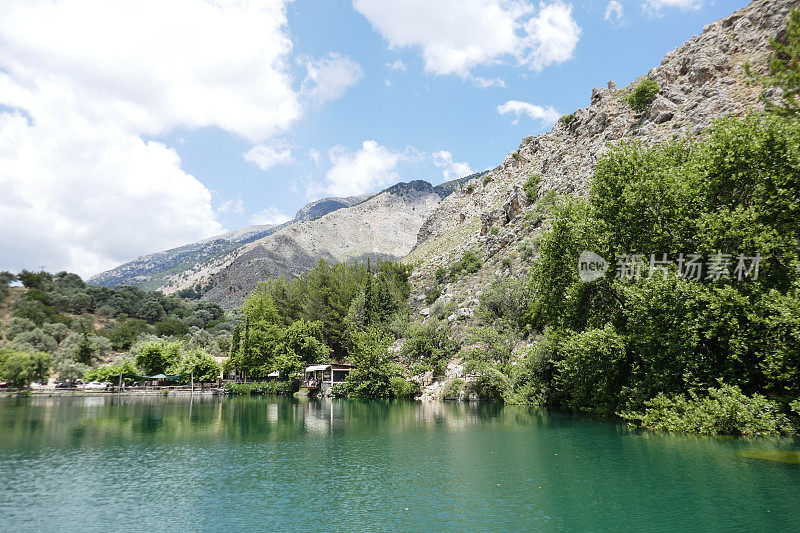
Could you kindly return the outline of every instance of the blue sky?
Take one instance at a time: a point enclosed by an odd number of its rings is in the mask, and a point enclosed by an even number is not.
[[[572,59],[534,72],[506,57],[496,65],[481,66],[471,71],[477,76],[502,79],[506,86],[482,88],[458,75],[427,74],[417,47],[390,50],[385,39],[373,28],[368,20],[345,3],[297,1],[288,8],[290,32],[296,56],[318,57],[334,50],[356,61],[363,68],[363,78],[338,99],[313,110],[282,137],[292,148],[294,162],[263,170],[241,158],[248,149],[248,142],[215,128],[198,131],[175,131],[163,139],[180,153],[184,167],[217,194],[217,203],[242,200],[243,213],[224,212],[220,219],[229,228],[247,224],[254,213],[270,207],[290,217],[304,203],[327,193],[307,191],[309,181],[322,180],[327,167],[317,165],[307,153],[313,149],[323,154],[338,144],[355,153],[364,140],[373,140],[393,150],[402,151],[411,147],[427,155],[444,149],[476,171],[494,167],[527,136],[549,130],[552,125],[523,115],[514,125],[514,115],[499,115],[496,107],[510,100],[526,101],[543,107],[551,106],[562,114],[587,105],[591,89],[612,80],[622,87],[660,62],[664,54],[700,32],[703,26],[743,6],[747,2],[718,2],[699,9],[661,8],[659,13],[645,10],[636,2],[623,3],[622,22],[603,20],[607,2],[574,3],[572,15],[582,31]],[[424,179],[435,184],[444,181],[443,169],[434,166],[430,157],[397,165],[400,179]],[[406,70],[391,69],[399,59]],[[295,67],[295,76],[302,78],[302,69]]]
[[[614,80],[620,88],[659,63],[663,55],[702,30],[703,26],[744,6],[745,1],[655,0],[584,2],[485,0],[280,1],[209,5],[201,0],[143,1],[134,8],[98,0],[28,3],[12,0],[0,20],[0,164],[0,226],[0,269],[38,268],[69,269],[88,275],[139,256],[253,223],[274,223],[290,218],[301,205],[319,197],[371,192],[400,180],[423,179],[436,183],[496,166],[524,137],[549,130],[556,117],[587,105],[592,88]]]

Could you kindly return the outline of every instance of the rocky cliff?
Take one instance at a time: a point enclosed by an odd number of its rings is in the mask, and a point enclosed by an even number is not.
[[[765,71],[770,50],[768,41],[783,32],[788,11],[800,2],[755,0],[749,6],[705,27],[702,33],[666,55],[660,64],[625,88],[616,88],[612,81],[605,87],[592,90],[588,107],[575,111],[570,120],[559,121],[551,131],[535,137],[528,137],[497,167],[481,177],[470,180],[456,193],[445,199],[421,227],[416,246],[404,260],[418,265],[412,277],[414,291],[412,298],[419,312],[427,315],[424,293],[433,283],[435,268],[449,266],[468,250],[476,251],[486,260],[481,272],[444,287],[440,299],[458,310],[451,317],[469,317],[477,302],[477,295],[495,278],[525,276],[531,255],[518,253],[546,223],[547,203],[557,194],[586,194],[589,181],[598,158],[613,144],[628,141],[659,143],[673,138],[701,132],[717,117],[743,114],[760,107],[758,99],[761,88],[750,83],[742,68],[748,61],[755,71]],[[623,99],[645,78],[655,81],[660,89],[653,102],[641,114],[634,111]],[[521,187],[531,175],[541,175],[537,198],[529,200]]]

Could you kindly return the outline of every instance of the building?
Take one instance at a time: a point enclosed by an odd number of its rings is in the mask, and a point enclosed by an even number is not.
[[[328,364],[318,364],[307,367],[304,372],[304,380],[301,388],[307,389],[310,394],[319,392],[323,395],[329,395],[332,387],[338,383],[345,382],[353,366],[348,364],[336,363],[330,363]]]

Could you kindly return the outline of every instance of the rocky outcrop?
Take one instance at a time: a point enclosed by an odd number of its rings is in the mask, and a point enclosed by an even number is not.
[[[482,272],[445,288],[442,298],[450,299],[460,306],[469,306],[486,284],[499,276],[519,276],[527,273],[528,263],[518,255],[519,245],[540,228],[548,200],[555,194],[587,194],[590,177],[598,160],[612,145],[620,142],[637,141],[652,144],[703,131],[716,118],[728,115],[739,116],[761,107],[758,98],[761,88],[749,83],[742,69],[748,61],[756,71],[765,71],[770,53],[769,40],[783,32],[788,11],[800,2],[755,0],[749,6],[705,27],[702,33],[666,55],[660,64],[621,90],[611,81],[607,87],[592,89],[588,107],[576,110],[571,120],[559,121],[550,132],[526,138],[501,164],[483,176],[469,180],[454,194],[445,199],[421,228],[415,248],[404,260],[418,265],[412,277],[414,289],[411,300],[420,308],[423,304],[418,298],[432,283],[435,268],[453,263],[467,250],[476,251],[486,259]],[[643,79],[655,80],[660,89],[653,102],[642,112],[635,112],[623,99]],[[530,203],[520,188],[529,177],[537,174],[541,177],[536,200]],[[511,268],[500,267],[501,262]]]

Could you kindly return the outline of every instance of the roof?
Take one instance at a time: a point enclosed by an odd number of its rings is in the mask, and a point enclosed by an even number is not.
[[[322,364],[312,365],[306,368],[305,371],[306,372],[322,371],[330,369],[332,367],[336,370],[344,370],[353,368],[353,365],[342,363],[330,363],[326,364]]]

